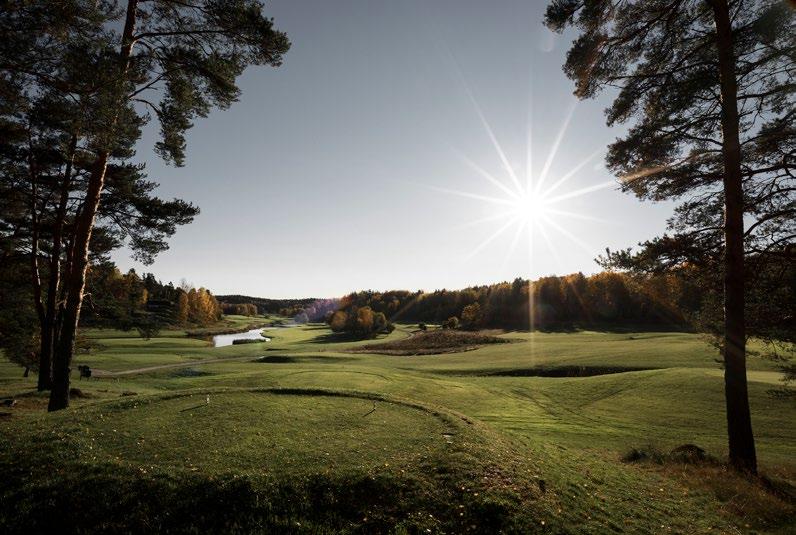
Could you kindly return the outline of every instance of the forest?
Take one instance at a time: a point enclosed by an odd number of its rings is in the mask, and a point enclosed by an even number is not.
[[[366,307],[383,314],[391,321],[442,324],[455,317],[456,324],[466,329],[488,328],[564,330],[578,328],[610,328],[685,329],[708,333],[719,328],[717,319],[720,315],[716,274],[691,266],[663,273],[643,274],[626,271],[605,271],[589,276],[579,273],[563,276],[548,276],[532,281],[518,277],[512,281],[466,288],[461,290],[411,291],[362,291],[349,294],[341,300],[340,309],[349,312],[355,308]],[[796,305],[796,280],[793,266],[778,262],[776,269],[760,270],[753,277],[757,284],[747,286],[747,305],[749,312],[749,330],[758,336],[783,341],[792,338],[791,316],[770,313],[774,310],[793,310]]]

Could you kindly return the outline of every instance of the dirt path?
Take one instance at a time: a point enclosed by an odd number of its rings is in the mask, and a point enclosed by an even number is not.
[[[250,360],[257,357],[247,356],[245,357],[237,357],[215,358],[190,361],[181,363],[167,364],[117,371],[110,371],[92,368],[92,377],[115,377],[139,374],[166,369],[171,369],[187,367],[225,361],[233,361]]]

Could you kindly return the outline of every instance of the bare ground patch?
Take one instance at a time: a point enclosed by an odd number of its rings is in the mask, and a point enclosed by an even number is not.
[[[511,340],[494,336],[495,331],[483,332],[485,331],[474,332],[447,330],[435,330],[426,332],[420,332],[407,338],[395,341],[370,344],[358,347],[349,351],[356,353],[372,353],[402,356],[423,355],[462,352],[476,349],[484,345],[506,343],[510,344]]]

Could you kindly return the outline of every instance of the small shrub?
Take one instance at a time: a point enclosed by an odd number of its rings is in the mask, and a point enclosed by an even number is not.
[[[685,444],[675,448],[670,452],[669,456],[671,460],[687,463],[697,463],[706,461],[710,459],[705,450],[698,446],[693,444]]]
[[[635,463],[649,461],[658,464],[662,464],[666,455],[653,445],[647,445],[637,448],[632,448],[622,456],[621,460],[626,463]]]
[[[653,445],[649,445],[638,448],[632,448],[621,457],[622,461],[628,463],[635,463],[648,461],[657,464],[679,463],[692,464],[698,464],[703,463],[716,464],[717,460],[711,456],[702,448],[694,444],[683,444],[673,449],[668,453],[662,451]]]

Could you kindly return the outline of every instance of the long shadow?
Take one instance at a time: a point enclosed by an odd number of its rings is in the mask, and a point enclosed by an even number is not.
[[[696,332],[693,327],[686,324],[623,324],[596,322],[591,323],[559,323],[543,325],[536,325],[534,330],[546,333],[576,333],[582,331],[589,331],[619,334],[641,332],[649,332],[670,333],[679,332],[692,333]],[[529,332],[526,330],[516,329],[509,332]]]
[[[644,367],[602,366],[587,366],[565,365],[563,366],[547,366],[502,370],[456,370],[437,372],[447,375],[494,377],[538,377],[559,378],[588,377],[654,370],[661,368]]]
[[[207,405],[206,403],[204,404],[202,404],[186,408],[180,410],[179,412],[185,412],[208,406]]]
[[[319,335],[306,342],[311,343],[318,344],[341,343],[359,341],[365,340],[366,339],[357,335],[349,333],[326,333],[328,334]]]
[[[336,357],[299,356],[270,355],[255,358],[252,362],[259,363],[270,363],[281,364],[307,362],[327,364],[333,364],[345,361],[357,360],[351,357]]]

